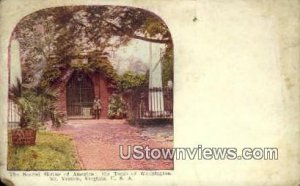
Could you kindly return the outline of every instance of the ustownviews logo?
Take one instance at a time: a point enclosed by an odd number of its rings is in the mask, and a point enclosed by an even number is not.
[[[239,152],[237,148],[231,147],[203,147],[202,145],[198,145],[198,147],[192,148],[150,148],[149,146],[133,145],[134,146],[129,145],[125,147],[121,144],[119,147],[119,154],[121,159],[126,160],[132,159],[139,160],[145,159],[148,160],[157,160],[161,159],[172,160],[174,159],[179,160],[187,160],[185,159],[194,160],[278,160],[278,148],[264,147],[265,148],[258,147],[252,148],[248,147],[244,148]]]

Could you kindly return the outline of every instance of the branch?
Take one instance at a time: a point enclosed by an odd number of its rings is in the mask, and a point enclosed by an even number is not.
[[[164,43],[165,44],[171,42],[171,40],[169,39],[163,39],[165,40],[157,39],[153,39],[140,36],[135,35],[133,34],[134,35],[129,35],[127,36],[131,37],[135,39],[139,39],[145,41],[157,43]]]
[[[129,37],[133,37],[132,38],[141,40],[151,42],[158,43],[162,43],[166,44],[172,41],[170,40],[172,39],[163,39],[165,40],[158,39],[154,39],[140,36],[130,33],[127,31],[126,31],[112,23],[108,21],[104,20],[103,21],[112,26],[117,30],[117,32],[124,34]]]

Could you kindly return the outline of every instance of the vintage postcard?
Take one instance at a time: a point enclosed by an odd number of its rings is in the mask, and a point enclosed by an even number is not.
[[[0,115],[1,131],[0,172],[1,182],[7,185],[195,185],[287,185],[296,186],[300,184],[300,74],[300,33],[300,2],[296,0],[282,1],[237,0],[233,1],[219,0],[126,1],[98,0],[41,1],[37,0],[1,0],[0,5],[0,47],[1,51],[0,100],[1,106]]]

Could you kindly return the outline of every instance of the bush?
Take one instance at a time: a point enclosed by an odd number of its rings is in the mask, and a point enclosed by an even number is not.
[[[140,74],[129,71],[128,71],[123,74],[123,75],[119,77],[119,88],[122,92],[123,91],[130,89],[134,89],[138,87],[144,86],[144,85],[148,84],[148,73],[144,74]]]
[[[9,91],[9,99],[13,101],[17,105],[19,109],[20,121],[19,127],[24,128],[28,127],[37,128],[43,124],[46,117],[51,117],[52,122],[53,126],[60,126],[64,123],[64,119],[62,115],[58,113],[55,107],[55,102],[57,99],[57,93],[52,91],[49,89],[38,86],[29,88],[24,87],[19,78],[17,84],[11,87]]]
[[[120,95],[114,94],[113,94],[109,101],[108,112],[108,117],[112,119],[114,118],[119,119],[126,117],[126,103]]]

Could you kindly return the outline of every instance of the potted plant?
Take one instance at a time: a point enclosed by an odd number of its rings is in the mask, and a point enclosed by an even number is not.
[[[36,108],[32,101],[31,99],[30,101],[30,92],[26,92],[22,86],[22,85],[19,79],[16,84],[11,87],[10,86],[9,95],[9,99],[13,101],[13,103],[17,105],[18,109],[18,113],[20,117],[19,126],[20,128],[12,130],[12,144],[16,146],[29,145],[33,145],[35,144],[36,136],[36,128],[30,124],[36,123],[35,122],[36,118],[34,116],[36,112]]]
[[[13,145],[21,146],[22,145],[34,145],[36,137],[36,132],[39,126],[43,125],[44,122],[47,118],[51,120],[54,127],[59,127],[65,122],[63,113],[58,112],[54,105],[57,97],[56,93],[52,91],[47,88],[43,88],[38,85],[34,87],[27,88],[23,86],[18,78],[17,84],[11,87],[9,91],[9,99],[13,101],[16,105],[18,109],[18,113],[20,117],[19,126],[20,128],[12,130],[12,141]]]

